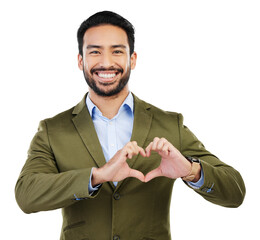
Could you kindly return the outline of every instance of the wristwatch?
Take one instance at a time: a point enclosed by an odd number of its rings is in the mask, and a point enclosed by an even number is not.
[[[189,156],[184,156],[189,162],[194,163],[192,162],[200,163],[200,159],[198,158],[193,157]]]
[[[182,180],[189,182],[193,180],[194,180],[195,177],[197,173],[199,168],[200,168],[200,159],[198,158],[193,157],[189,156],[183,156],[192,164],[191,167],[191,171],[187,176],[183,177],[182,176]]]

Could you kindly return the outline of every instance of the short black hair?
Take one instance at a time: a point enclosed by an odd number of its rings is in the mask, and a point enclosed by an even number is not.
[[[91,16],[83,22],[82,23],[79,28],[77,34],[78,45],[79,53],[82,57],[83,55],[83,49],[82,51],[83,43],[83,38],[86,31],[90,28],[95,26],[104,25],[108,24],[120,27],[121,28],[126,32],[130,49],[130,56],[134,52],[134,48],[135,36],[134,37],[135,31],[133,25],[126,19],[119,15],[119,14],[109,11],[101,11],[103,12],[98,12]]]

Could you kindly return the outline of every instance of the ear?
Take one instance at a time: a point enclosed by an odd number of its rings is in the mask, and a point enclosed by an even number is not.
[[[136,52],[132,52],[134,53],[132,54],[130,59],[131,69],[132,70],[135,68],[136,64],[137,57],[137,53]]]
[[[82,54],[78,54],[78,66],[80,70],[83,70],[83,59],[81,55]]]

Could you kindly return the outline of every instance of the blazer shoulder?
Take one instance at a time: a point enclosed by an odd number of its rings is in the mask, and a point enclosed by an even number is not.
[[[169,111],[166,111],[162,109],[152,105],[151,107],[151,111],[153,116],[154,121],[158,122],[161,125],[169,127],[175,125],[173,126],[180,127],[183,123],[183,118],[181,113]]]
[[[81,101],[76,105],[67,110],[64,111],[59,113],[52,117],[44,119],[43,121],[45,121],[47,125],[51,125],[55,127],[59,126],[63,126],[72,122],[72,119],[86,107],[85,98],[86,100],[86,94]]]
[[[51,117],[46,118],[42,121],[45,121],[47,123],[51,123],[60,122],[66,120],[70,120],[72,118],[73,114],[72,114],[74,107],[73,107],[69,109],[59,113]]]
[[[165,117],[174,118],[178,120],[180,118],[182,118],[182,114],[177,112],[170,111],[166,111],[145,101],[138,98],[134,95],[135,103],[135,104],[139,104],[141,105],[152,114],[155,118],[158,117]]]

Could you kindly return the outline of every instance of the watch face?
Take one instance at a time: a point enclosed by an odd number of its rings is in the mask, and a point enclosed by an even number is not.
[[[200,163],[200,159],[189,156],[185,156],[186,159],[192,163],[193,162],[195,162]]]

